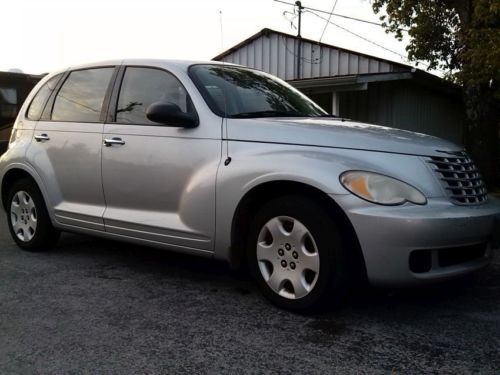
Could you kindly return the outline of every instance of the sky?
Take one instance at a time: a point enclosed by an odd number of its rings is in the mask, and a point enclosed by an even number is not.
[[[76,64],[118,58],[162,58],[208,60],[266,27],[291,34],[298,33],[291,25],[290,14],[282,14],[286,11],[292,12],[294,7],[270,0],[76,0],[0,0],[2,47],[0,53],[0,71],[19,69],[26,73],[39,74]],[[404,59],[330,24],[324,34],[322,42],[399,62],[408,63]],[[404,56],[406,41],[400,42],[379,27],[332,16],[331,21]],[[372,12],[370,0],[337,0],[336,13],[378,22],[378,17]],[[302,37],[318,41],[327,22],[310,13],[304,13],[302,20]],[[303,0],[302,5],[330,12],[336,0]]]

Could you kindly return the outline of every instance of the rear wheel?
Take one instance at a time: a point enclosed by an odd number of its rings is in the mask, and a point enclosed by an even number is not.
[[[40,251],[47,250],[53,247],[59,238],[59,232],[53,227],[43,198],[37,186],[30,179],[23,179],[14,183],[9,193],[7,213],[9,229],[12,237],[19,247],[25,250],[34,251]]]
[[[341,301],[347,286],[347,265],[344,246],[335,222],[323,208],[313,200],[298,196],[285,196],[273,200],[266,204],[258,211],[251,224],[247,244],[247,255],[250,268],[263,294],[278,306],[292,310],[310,310],[326,305],[336,304]]]

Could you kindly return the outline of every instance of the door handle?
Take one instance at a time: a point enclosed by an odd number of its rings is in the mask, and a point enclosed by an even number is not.
[[[45,134],[35,135],[35,137],[34,137],[37,142],[47,141],[51,139],[50,138],[47,134],[43,133]]]
[[[114,137],[110,139],[104,139],[104,144],[106,147],[110,147],[114,145],[125,145],[125,141],[118,137]]]

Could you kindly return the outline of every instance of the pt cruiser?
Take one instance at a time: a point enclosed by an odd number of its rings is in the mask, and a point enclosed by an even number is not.
[[[296,310],[310,309],[324,303],[339,301],[352,282],[365,279],[375,285],[415,285],[453,278],[484,267],[490,261],[498,232],[500,204],[486,191],[478,171],[462,147],[431,136],[350,121],[328,115],[320,107],[286,83],[266,73],[236,65],[158,60],[123,60],[77,66],[48,75],[33,90],[18,115],[7,152],[0,159],[1,198],[13,239],[22,249],[37,251],[49,249],[56,241],[61,230],[78,232],[246,264],[264,295],[280,307]]]

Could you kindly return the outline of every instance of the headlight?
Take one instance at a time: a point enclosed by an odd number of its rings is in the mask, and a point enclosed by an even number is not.
[[[361,198],[374,203],[385,205],[400,205],[409,202],[416,204],[423,205],[427,203],[425,196],[415,188],[403,182],[396,179],[372,172],[358,171],[349,171],[343,173],[340,177],[340,181],[345,188],[354,194]]]

